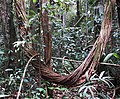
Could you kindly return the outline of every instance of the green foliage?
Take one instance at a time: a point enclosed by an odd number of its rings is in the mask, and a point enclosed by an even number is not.
[[[120,56],[116,53],[114,53],[113,56],[118,59],[120,60]]]
[[[24,45],[26,42],[27,41],[17,41],[13,43],[15,48],[16,46],[17,48],[22,45],[23,47]]]
[[[37,1],[38,0],[33,0],[33,3],[36,3]]]
[[[92,75],[89,79],[88,77],[88,73],[86,73],[86,76],[87,82],[81,86],[79,90],[80,96],[80,97],[84,99],[84,98],[91,99],[102,99],[100,98],[106,99],[110,99],[110,96],[105,94],[107,94],[107,92],[104,92],[105,91],[109,88],[113,88],[114,86],[111,82],[112,78],[108,76],[104,76],[105,72],[103,72],[105,71],[101,72],[99,76],[96,74]],[[108,94],[109,93],[111,92],[108,92]]]
[[[110,62],[110,61],[114,63],[115,61],[115,59],[114,58],[116,58],[118,60],[120,60],[120,58],[119,54],[115,53],[111,53],[107,54],[108,55],[104,58],[103,62]],[[112,61],[112,56],[113,58],[114,56],[113,60]]]
[[[42,5],[44,11],[44,9],[48,10],[52,34],[52,53],[53,57],[61,57],[61,58],[65,56],[70,59],[80,60],[83,61],[88,54],[91,48],[92,47],[87,47],[90,45],[94,45],[93,44],[97,37],[100,31],[99,29],[102,21],[103,13],[98,11],[98,15],[94,15],[95,8],[97,8],[96,1],[97,0],[86,0],[88,1],[88,5],[85,5],[87,4],[85,0],[79,0],[80,2],[80,17],[78,18],[76,14],[77,9],[76,8],[76,0],[53,0],[55,4],[50,4],[50,2],[47,3]],[[40,12],[41,8],[36,8],[37,0],[33,0],[31,1],[33,5],[31,5],[30,0],[27,0],[26,4],[26,8],[28,23],[23,25],[25,25],[26,29],[30,29],[31,34],[27,35],[30,39],[30,41],[20,41],[19,32],[17,28],[15,26],[18,41],[14,42],[13,46],[14,48],[9,50],[4,48],[0,50],[0,98],[3,97],[13,94],[16,96],[18,91],[20,82],[22,78],[21,79],[23,72],[25,64],[26,66],[27,60],[25,56],[24,57],[24,52],[21,51],[20,47],[26,45],[24,44],[29,43],[33,45],[35,50],[41,53],[41,57],[43,58],[43,48],[45,47],[43,44],[43,32],[41,26],[42,24],[40,19],[41,17]],[[111,82],[111,77],[107,76],[104,76],[105,72],[101,72],[99,76],[95,74],[93,75],[89,78],[89,76],[87,72],[86,75],[86,79],[87,79],[86,83],[79,88],[79,95],[77,95],[78,90],[75,88],[76,93],[75,93],[69,89],[59,86],[54,87],[53,85],[46,81],[42,80],[41,85],[41,87],[37,86],[41,84],[39,84],[39,78],[34,69],[30,64],[25,77],[24,80],[21,97],[27,99],[39,99],[41,95],[44,99],[46,99],[48,93],[47,91],[49,90],[56,91],[56,90],[63,93],[70,91],[73,95],[74,96],[84,98],[92,99],[96,98],[99,99],[103,98],[105,99],[109,99],[109,95],[105,93],[103,88],[109,88],[113,87],[112,83]],[[104,62],[120,63],[120,58],[119,54],[118,54],[120,50],[119,46],[120,42],[120,35],[119,31],[116,26],[116,20],[113,26],[115,27],[113,35],[113,40],[117,41],[113,43],[115,43],[116,48],[115,46],[112,50],[116,53],[111,53],[107,55],[104,59]],[[53,59],[53,67],[54,71],[66,75],[63,65],[66,67],[68,71],[72,71],[77,68],[79,64],[75,62],[71,62],[65,61],[64,64],[60,61]],[[14,54],[14,52],[17,52],[17,53],[16,57],[7,57],[12,54],[10,53]],[[69,98],[68,94],[67,96],[63,95],[63,99],[69,99]],[[15,24],[17,27],[19,23],[16,22],[17,19],[14,17]],[[109,43],[108,46],[108,50],[105,50],[107,54],[111,45]],[[99,26],[99,28],[94,24],[96,23]],[[97,27],[97,31],[94,29]],[[13,13],[16,14],[15,10]],[[8,65],[9,61],[11,64]],[[88,6],[88,10],[87,12],[87,7]],[[14,50],[15,47],[15,51]]]
[[[0,50],[0,55],[3,55],[4,53],[5,52]]]
[[[6,53],[2,50],[0,50],[0,65],[2,65],[2,64],[5,59],[4,54]]]
[[[9,96],[11,95],[0,95],[0,98],[4,98]]]

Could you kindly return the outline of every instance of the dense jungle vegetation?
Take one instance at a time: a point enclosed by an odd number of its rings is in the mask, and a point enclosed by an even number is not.
[[[3,99],[119,99],[120,97],[120,0],[1,0],[0,3],[0,68],[0,98]]]

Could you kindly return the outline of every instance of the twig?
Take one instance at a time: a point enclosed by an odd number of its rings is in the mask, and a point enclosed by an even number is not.
[[[93,45],[89,45],[83,49],[84,51],[88,49],[93,47]]]
[[[118,64],[104,63],[102,62],[99,64],[103,65],[110,66],[120,67],[120,65]]]
[[[64,59],[64,60],[74,62],[78,63],[82,63],[82,61],[80,61],[69,59]],[[52,59],[63,60],[63,59],[64,58],[52,57]]]
[[[28,60],[28,61],[25,67],[23,75],[21,81],[19,89],[18,94],[16,99],[19,99],[20,93],[22,87],[23,81],[24,80],[26,71],[28,66],[31,61],[35,56],[40,55],[38,53],[34,55]]]
[[[86,15],[83,15],[83,16],[79,18],[79,20],[75,23],[74,27],[75,26],[84,19],[85,16],[86,18]]]

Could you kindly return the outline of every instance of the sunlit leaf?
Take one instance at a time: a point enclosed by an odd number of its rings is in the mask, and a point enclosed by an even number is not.
[[[120,60],[120,56],[116,53],[113,53],[113,56]]]
[[[37,1],[38,0],[33,0],[33,3],[36,3]]]

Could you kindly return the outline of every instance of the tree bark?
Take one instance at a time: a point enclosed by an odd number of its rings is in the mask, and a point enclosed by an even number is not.
[[[13,12],[12,14],[13,7],[12,9],[13,0],[8,0],[10,1],[4,0],[2,0],[0,3],[1,3],[0,6],[1,4],[1,9],[0,13],[1,17],[2,29],[2,34],[0,34],[4,37],[4,41],[3,39],[4,43],[6,52],[7,58],[8,56],[8,61],[6,65],[7,65],[6,69],[7,67],[11,68],[9,67],[13,68],[12,64],[13,66],[15,61],[15,55],[13,45],[13,43],[17,40],[16,37],[15,29],[13,19]],[[13,58],[14,60],[12,60]]]
[[[77,19],[81,18],[80,17],[80,1],[78,0],[76,1],[77,7]]]
[[[42,28],[43,32],[44,46],[44,59],[46,64],[51,68],[50,64],[51,65],[52,48],[52,35],[49,22],[48,11],[46,10],[41,11],[43,12],[42,15]],[[43,3],[47,3],[49,1],[47,0],[43,0]]]
[[[105,49],[107,43],[111,32],[112,21],[111,16],[112,7],[111,3],[107,3],[106,5],[104,19],[102,23],[100,34],[93,47],[87,57],[79,67],[72,73],[66,76],[61,75],[54,72],[48,68],[47,67],[42,61],[40,66],[39,66],[37,61],[32,62],[34,67],[37,69],[38,68],[42,69],[41,70],[42,77],[47,80],[58,84],[65,85],[70,87],[71,86],[76,86],[76,85],[84,83],[86,81],[85,74],[87,71],[89,74],[89,78],[95,70],[95,69],[99,63],[100,58]],[[32,56],[36,53],[35,51],[27,49],[25,49],[28,57],[30,58]]]
[[[102,24],[100,33],[98,38],[94,44],[93,47],[88,55],[81,65],[73,72],[70,74],[65,76],[63,75],[58,74],[51,70],[47,64],[41,61],[40,62],[38,57],[36,57],[36,60],[32,61],[33,66],[35,67],[37,71],[40,70],[41,72],[41,76],[45,79],[52,82],[63,85],[70,87],[72,86],[76,86],[85,82],[86,80],[85,73],[88,72],[89,76],[90,77],[93,73],[97,67],[97,66],[99,63],[100,58],[104,51],[109,38],[111,32],[112,20],[112,5],[110,1],[108,2],[107,2],[105,7],[104,18]],[[37,52],[29,48],[25,47],[24,46],[24,50],[25,52],[27,57],[30,58],[37,53]],[[45,12],[45,17],[47,17],[43,21],[47,22],[48,24],[48,14],[49,13]],[[49,40],[49,42],[47,42],[49,44],[50,40],[50,39],[47,38],[47,41]],[[47,29],[48,29],[48,26],[44,27]],[[47,33],[48,37],[50,36]],[[51,57],[47,58],[50,59],[50,58]],[[48,46],[47,48],[49,48]],[[47,51],[46,53],[48,53]],[[45,36],[46,38],[46,35]],[[50,46],[51,48],[51,45]]]

